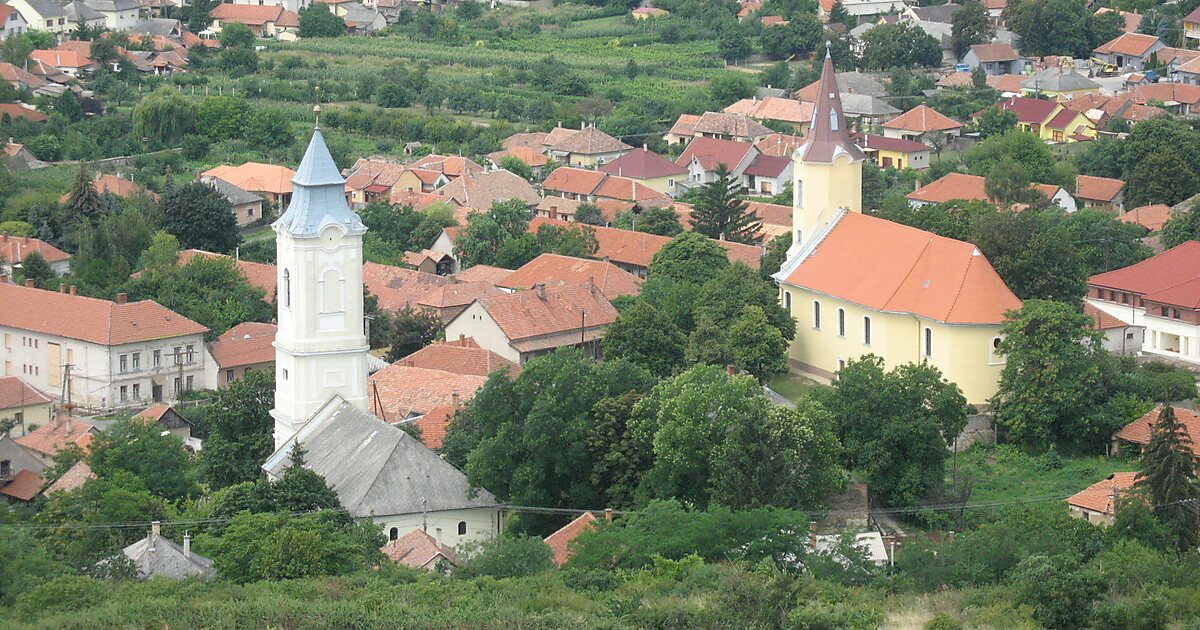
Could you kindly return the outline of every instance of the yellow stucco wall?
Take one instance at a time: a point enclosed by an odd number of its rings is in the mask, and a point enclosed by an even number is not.
[[[663,177],[640,179],[635,180],[656,191],[666,194],[675,194],[677,190],[677,186],[671,184],[676,183],[681,179],[685,179],[689,176],[685,173],[672,177]]]
[[[797,161],[794,168],[793,185],[793,239],[798,231],[804,240],[810,239],[818,229],[829,221],[839,208],[845,207],[854,212],[862,212],[862,162],[853,162],[849,156],[838,156],[833,164],[808,163]]]
[[[999,338],[999,325],[968,326],[947,324],[909,314],[887,313],[783,283],[780,298],[797,320],[797,336],[789,349],[789,358],[801,367],[829,377],[845,362],[869,354],[881,356],[889,369],[902,364],[927,360],[941,371],[946,378],[959,386],[969,403],[985,403],[994,395],[1004,360],[992,352],[994,340]],[[814,328],[814,302],[821,303],[820,329]],[[931,329],[931,354],[925,356],[925,328]],[[839,335],[838,309],[845,312],[845,335]],[[867,316],[871,322],[871,344],[865,343],[864,330]]]

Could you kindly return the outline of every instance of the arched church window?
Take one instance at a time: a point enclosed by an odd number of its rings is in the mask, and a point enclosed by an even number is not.
[[[798,207],[804,207],[804,183],[802,179],[796,178],[794,183],[795,189],[795,205]],[[797,234],[799,238],[799,230]]]
[[[460,521],[458,524],[458,535],[462,536],[467,534],[467,523],[464,521]]]
[[[285,268],[283,272],[284,306],[290,309],[291,305],[291,290],[290,271]]]
[[[398,528],[392,527],[389,532],[389,540],[394,541],[398,539]]]
[[[320,280],[321,312],[339,312],[344,310],[343,301],[343,286],[344,282],[340,274],[335,269],[330,269],[325,271]]]

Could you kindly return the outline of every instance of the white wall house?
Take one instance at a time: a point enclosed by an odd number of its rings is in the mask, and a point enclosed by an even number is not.
[[[298,13],[303,8],[307,8],[311,6],[313,0],[233,0],[233,4],[257,6],[281,6],[286,10]]]
[[[67,19],[66,11],[58,3],[51,0],[7,0],[6,4],[14,8],[28,23],[27,30],[42,30],[61,36],[75,28]]]
[[[105,19],[105,25],[109,30],[120,31],[128,31],[138,24],[141,18],[142,5],[136,0],[84,0],[86,5],[103,15]]]
[[[16,8],[8,5],[0,5],[0,41],[21,34],[28,28],[28,22]]]
[[[4,375],[19,376],[35,388],[64,399],[69,364],[71,402],[95,410],[134,406],[140,402],[176,399],[178,392],[210,388],[205,375],[204,327],[152,301],[123,302],[123,295],[115,302],[5,283],[0,285],[0,334]]]

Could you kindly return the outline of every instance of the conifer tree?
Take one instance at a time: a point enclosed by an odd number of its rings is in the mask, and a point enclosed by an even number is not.
[[[1195,482],[1195,468],[1191,449],[1192,441],[1184,427],[1177,419],[1173,409],[1169,404],[1164,406],[1151,430],[1150,441],[1143,452],[1141,467],[1142,473],[1135,485],[1146,490],[1151,501],[1156,515],[1172,532],[1177,550],[1193,549],[1197,544],[1200,513],[1200,490]]]
[[[761,222],[757,216],[748,210],[748,204],[739,197],[745,190],[732,175],[725,164],[720,164],[716,170],[717,178],[700,188],[691,217],[691,223],[694,230],[711,238],[718,239],[722,237],[726,240],[740,243],[757,244],[762,241]]]
[[[94,186],[90,173],[86,165],[81,165],[78,171],[67,199],[63,206],[73,218],[85,217],[94,224],[106,206]]]

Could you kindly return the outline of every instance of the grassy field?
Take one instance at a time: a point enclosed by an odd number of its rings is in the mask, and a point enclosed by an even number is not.
[[[814,388],[822,386],[818,383],[805,377],[791,373],[778,375],[768,379],[767,384],[771,389],[792,401],[796,401],[803,397]]]
[[[1120,458],[1108,458],[1101,456],[1056,456],[1052,454],[1030,455],[1009,445],[987,446],[980,445],[957,455],[957,463],[959,475],[969,475],[974,481],[971,502],[1007,500],[1071,495],[1114,472],[1134,470],[1136,463]],[[952,467],[948,461],[947,478],[949,482]]]

